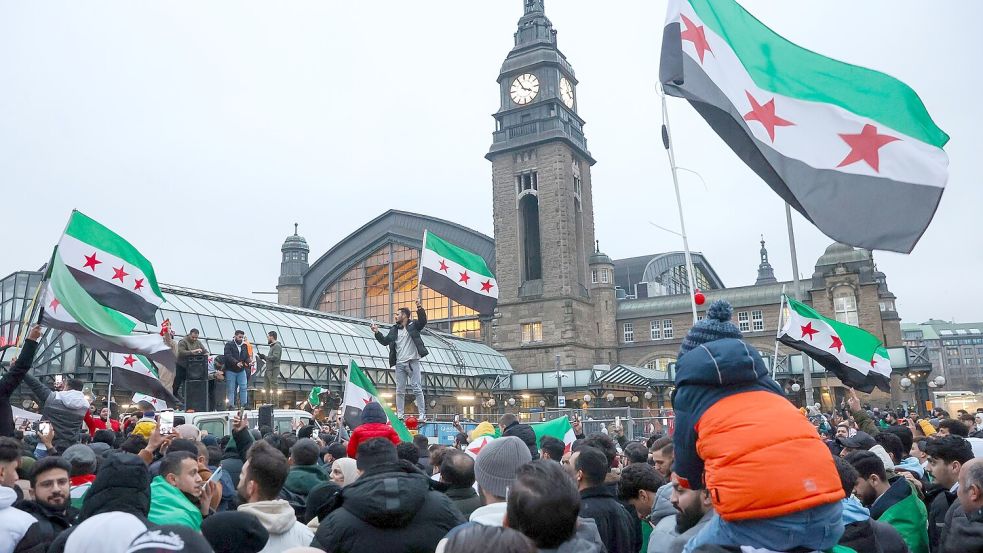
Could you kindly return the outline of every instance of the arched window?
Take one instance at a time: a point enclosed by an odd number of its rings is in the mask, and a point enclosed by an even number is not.
[[[542,270],[538,198],[536,194],[528,193],[519,199],[519,212],[522,252],[523,281],[537,280],[542,278]]]
[[[833,290],[833,302],[835,317],[840,322],[854,326],[859,326],[858,308],[857,299],[854,290],[848,286],[839,286]]]

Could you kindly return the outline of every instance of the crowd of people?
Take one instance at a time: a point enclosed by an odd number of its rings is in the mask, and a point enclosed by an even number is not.
[[[920,418],[913,413],[867,409],[853,393],[838,412],[794,408],[771,378],[756,350],[744,344],[726,303],[716,303],[684,339],[677,366],[674,432],[629,439],[622,428],[584,435],[579,419],[572,419],[575,442],[537,435],[514,413],[483,423],[469,435],[462,430],[452,446],[433,444],[423,435],[402,443],[377,403],[366,404],[361,425],[348,431],[310,424],[285,433],[257,427],[244,415],[233,417],[229,436],[212,436],[177,418],[172,432],[163,431],[151,404],[117,422],[108,408],[94,409],[81,395],[82,383],[69,378],[60,390],[51,390],[29,374],[41,329],[32,329],[18,357],[0,383],[0,553],[191,551],[236,552],[472,552],[655,553],[812,551],[898,553],[951,553],[983,551],[983,414],[933,412]],[[27,433],[14,428],[8,399],[22,382],[37,399],[47,425]]]

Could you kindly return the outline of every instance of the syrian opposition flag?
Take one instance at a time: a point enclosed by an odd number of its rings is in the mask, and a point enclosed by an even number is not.
[[[831,238],[858,247],[910,253],[932,219],[948,177],[948,158],[943,149],[949,138],[932,119],[917,93],[904,83],[882,73],[831,59],[793,44],[761,23],[733,0],[670,0],[662,48],[660,79],[667,94],[686,98],[735,153],[789,204]]]
[[[168,410],[168,405],[165,400],[142,393],[134,393],[131,401],[135,404],[141,401],[144,401],[152,405],[155,411]]]
[[[54,252],[48,266],[43,300],[42,324],[71,333],[91,348],[112,352],[143,354],[171,369],[175,363],[174,352],[157,331],[147,333],[134,331],[139,321],[155,326],[157,306],[163,302],[151,265],[133,246],[111,231],[77,211],[73,211],[65,234]],[[105,274],[104,264],[116,262],[118,268]],[[126,259],[128,264],[120,264],[119,259]],[[77,254],[84,249],[84,255]]]
[[[348,374],[343,401],[342,403],[344,422],[352,430],[361,424],[361,414],[366,404],[374,401],[380,404],[386,414],[390,424],[398,434],[401,441],[411,442],[413,437],[405,425],[380,398],[376,388],[356,363],[352,360],[349,365]]]
[[[575,433],[567,417],[562,416],[547,422],[531,425],[536,437],[538,447],[542,436],[550,436],[562,441],[565,445],[564,452],[569,452],[572,445],[576,438]]]
[[[142,355],[110,353],[110,363],[112,370],[112,384],[126,390],[145,393],[173,404],[177,403],[176,399],[160,380],[158,370],[147,358]]]
[[[482,435],[469,442],[464,452],[474,459],[476,459],[478,455],[485,445],[496,439],[496,435]]]
[[[808,306],[786,297],[788,307],[783,327],[779,331],[778,340],[789,347],[803,352],[837,376],[846,386],[869,393],[876,387],[886,392],[890,391],[891,365],[887,351],[878,338],[863,329],[824,317]]]
[[[497,302],[498,294],[497,281],[482,257],[472,252],[456,246],[425,230],[421,257],[419,282],[456,302],[469,307],[483,314],[491,314]]]

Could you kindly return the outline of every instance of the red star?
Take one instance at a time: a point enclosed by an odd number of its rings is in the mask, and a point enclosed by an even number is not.
[[[365,405],[367,405],[372,402],[372,398],[370,397],[368,398],[362,398],[363,401]]]
[[[874,368],[877,362],[875,358],[874,360],[873,357],[870,363],[872,368]]]
[[[440,260],[440,265],[439,270],[446,273],[447,272],[449,268],[447,264],[446,264],[444,260]]]
[[[150,404],[156,405],[158,401],[156,398],[151,398]]]
[[[749,121],[758,121],[763,125],[769,136],[774,143],[776,126],[794,126],[792,122],[779,117],[775,113],[775,102],[774,98],[762,105],[758,103],[748,90],[746,94],[751,106],[751,111],[744,115],[744,120]]]
[[[49,307],[52,311],[56,311],[60,304],[59,300],[55,298],[49,303]]]
[[[482,283],[482,286],[481,291],[484,292],[490,292],[493,286],[490,280],[490,279]]]
[[[135,283],[134,290],[138,290],[142,289],[144,285],[143,286],[144,279],[135,279]]]
[[[703,26],[696,26],[687,16],[680,14],[683,22],[687,28],[680,34],[682,41],[689,41],[693,42],[698,54],[701,64],[703,63],[705,52],[708,51],[712,52],[705,35],[705,30]]]
[[[459,282],[464,282],[466,286],[467,285],[471,277],[467,274],[467,271],[460,273],[460,277]]]
[[[467,450],[477,456],[480,452],[481,451],[481,447],[477,447]]]
[[[124,280],[124,276],[125,277],[130,275],[124,271],[124,266],[122,265],[118,268],[113,268],[115,273],[112,279],[117,279],[121,281],[121,284]]]
[[[877,134],[876,126],[866,123],[861,132],[857,134],[838,134],[852,148],[849,153],[837,167],[842,167],[862,160],[879,173],[879,149],[889,143],[900,139],[899,138],[887,135]]]
[[[802,337],[808,336],[811,342],[812,338],[813,340],[813,335],[819,332],[818,330],[812,328],[811,321],[806,325],[801,327]]]
[[[135,363],[138,360],[132,354],[128,354],[124,359],[124,365],[128,366],[133,367]]]
[[[834,335],[832,338],[832,343],[829,347],[829,349],[837,349],[838,353],[842,353],[842,349],[843,345],[839,337]]]
[[[103,262],[96,259],[96,251],[90,256],[84,256],[86,262],[83,266],[83,268],[91,268],[94,273],[97,265]]]

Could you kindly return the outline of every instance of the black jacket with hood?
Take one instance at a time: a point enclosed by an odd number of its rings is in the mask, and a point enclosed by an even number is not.
[[[517,421],[515,421],[505,428],[502,434],[503,437],[508,436],[513,436],[517,437],[523,441],[529,449],[533,461],[539,459],[539,454],[535,432],[531,426],[527,424],[523,424]]]
[[[341,489],[341,506],[333,511],[320,523],[311,546],[329,552],[364,553],[378,553],[382,551],[400,551],[406,553],[430,553],[450,530],[464,521],[462,515],[447,496],[430,488],[432,481],[407,462],[381,464],[366,471],[353,483]]]
[[[421,335],[421,331],[425,328],[427,321],[425,310],[421,308],[417,310],[417,320],[410,320],[407,324],[406,329],[415,345],[420,358],[426,357],[428,353]],[[375,338],[380,344],[389,348],[389,359],[390,367],[395,366],[397,358],[396,353],[396,342],[398,334],[399,325],[393,325],[385,337],[379,330],[375,334]]]

